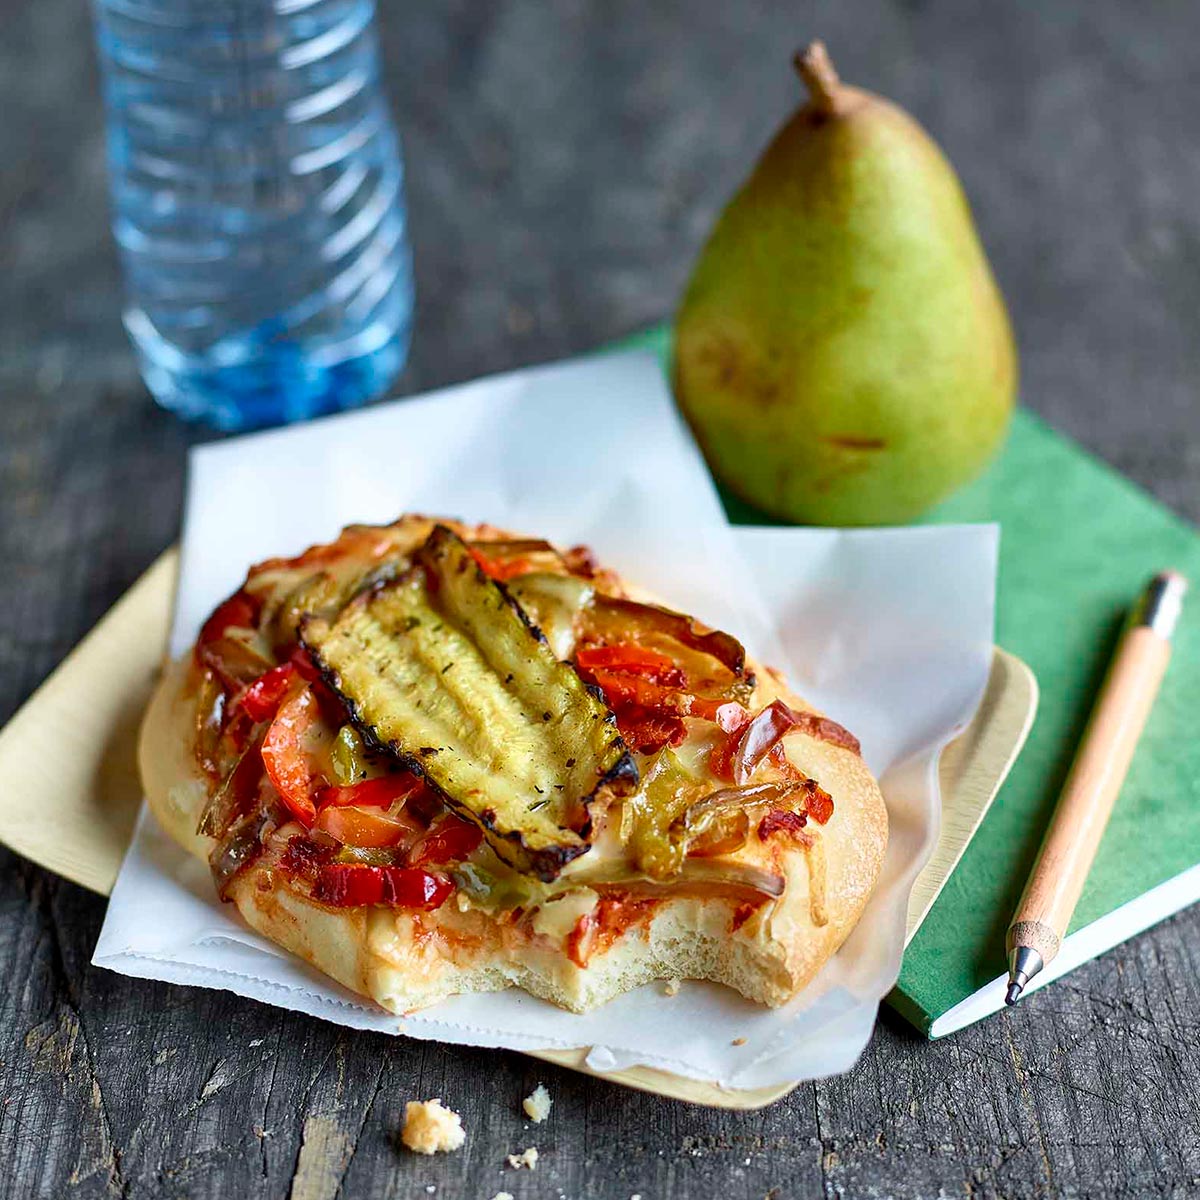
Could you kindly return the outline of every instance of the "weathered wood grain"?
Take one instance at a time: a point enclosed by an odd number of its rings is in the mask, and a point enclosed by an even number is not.
[[[796,93],[785,64],[792,42],[823,33],[847,76],[902,99],[938,134],[962,173],[1013,310],[1022,346],[1025,400],[1193,519],[1200,518],[1200,370],[1195,315],[1200,305],[1200,78],[1193,67],[1200,12],[1188,5],[1074,1],[1040,6],[881,0],[841,6],[596,2],[388,5],[384,23],[390,86],[406,138],[420,299],[410,390],[579,351],[668,314],[704,229]],[[685,1197],[1186,1197],[1200,1194],[1200,912],[1185,913],[989,1022],[931,1046],[887,1015],[858,1068],[750,1116],[690,1109],[503,1054],[446,1048],[348,1032],[219,994],[126,980],[88,967],[103,904],[0,850],[0,1195],[7,1197],[487,1197],[676,1200]],[[178,531],[185,446],[200,435],[154,410],[137,381],[118,321],[118,281],[106,230],[99,112],[87,25],[77,4],[1,0],[0,251],[6,286],[0,290],[0,720],[5,718]],[[460,1155],[425,1161],[403,1152],[396,1138],[405,1099],[440,1095],[463,1112],[470,1139]],[[519,1101],[542,1078],[556,1100],[549,1123],[526,1129]],[[535,1143],[543,1153],[535,1173],[509,1171],[503,1156]]]

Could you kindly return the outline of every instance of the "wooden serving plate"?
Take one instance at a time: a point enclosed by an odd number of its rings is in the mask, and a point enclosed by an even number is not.
[[[110,893],[128,845],[142,796],[136,761],[137,729],[160,668],[170,625],[179,553],[172,547],[155,562],[0,731],[0,776],[5,782],[0,818],[0,841],[42,866],[104,896]],[[912,889],[906,937],[911,938],[958,861],[1025,741],[1037,704],[1037,683],[1026,664],[997,648],[986,693],[972,724],[944,751],[940,763],[943,809],[940,842]],[[795,1083],[755,1089],[730,1089],[645,1067],[603,1073],[586,1066],[586,1048],[529,1052],[535,1057],[640,1089],[696,1103],[738,1109],[759,1108],[790,1092]]]

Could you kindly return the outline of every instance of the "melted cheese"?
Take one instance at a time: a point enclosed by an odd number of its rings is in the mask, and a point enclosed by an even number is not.
[[[532,923],[536,933],[558,941],[564,940],[575,928],[580,920],[595,910],[599,900],[598,894],[590,888],[578,888],[542,905],[537,911]]]

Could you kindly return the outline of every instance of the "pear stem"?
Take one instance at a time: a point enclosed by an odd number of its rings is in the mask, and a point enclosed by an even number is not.
[[[820,40],[811,42],[805,50],[796,54],[793,63],[808,90],[812,107],[823,115],[833,115],[837,110],[842,85],[824,44]]]

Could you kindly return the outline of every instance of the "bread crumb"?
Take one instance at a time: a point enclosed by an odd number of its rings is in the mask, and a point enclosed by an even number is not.
[[[666,981],[663,990],[665,995],[670,996],[674,996],[679,993],[681,985],[681,981],[677,979],[671,979]]]
[[[733,1040],[731,1044],[734,1046],[741,1046],[746,1044],[747,1040],[745,1037],[740,1037]]]
[[[440,1098],[435,1098],[428,1101],[409,1101],[406,1105],[404,1126],[401,1135],[401,1140],[406,1147],[417,1153],[429,1155],[439,1152],[449,1152],[459,1149],[465,1141],[465,1132],[458,1114],[442,1105]]]
[[[508,1165],[514,1169],[526,1168],[532,1171],[536,1169],[539,1153],[536,1147],[529,1147],[520,1154],[511,1154],[507,1156]]]
[[[539,1082],[532,1093],[523,1100],[522,1106],[525,1113],[533,1123],[542,1123],[549,1115],[552,1105],[552,1100],[545,1086]]]
[[[492,1200],[515,1200],[511,1193],[504,1191],[496,1193]]]

